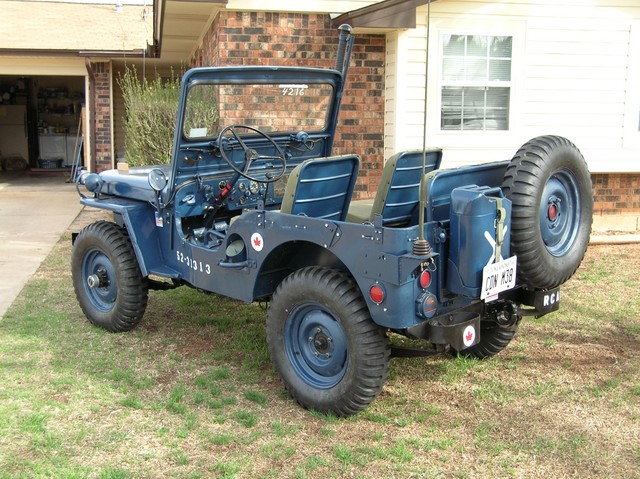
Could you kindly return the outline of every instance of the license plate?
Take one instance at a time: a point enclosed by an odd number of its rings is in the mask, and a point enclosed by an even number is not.
[[[481,299],[489,302],[497,299],[500,293],[514,288],[516,284],[517,262],[517,257],[513,256],[505,260],[485,266],[483,269],[483,274],[481,294]]]

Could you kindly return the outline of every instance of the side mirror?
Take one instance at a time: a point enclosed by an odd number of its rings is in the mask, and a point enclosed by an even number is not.
[[[148,180],[150,185],[153,190],[157,193],[161,192],[166,186],[168,182],[168,180],[165,174],[162,170],[158,168],[153,168],[150,172],[148,176]]]

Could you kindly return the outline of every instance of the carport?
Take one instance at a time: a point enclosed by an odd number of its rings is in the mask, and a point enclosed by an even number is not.
[[[0,25],[0,156],[6,169],[70,169],[76,158],[76,147],[81,129],[84,145],[82,163],[92,171],[114,167],[115,147],[114,82],[112,59],[127,62],[145,61],[155,53],[151,9],[145,2],[135,0],[124,5],[68,2],[20,2],[0,0],[3,19]]]

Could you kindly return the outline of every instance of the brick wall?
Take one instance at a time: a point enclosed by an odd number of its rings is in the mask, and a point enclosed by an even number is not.
[[[106,62],[100,62],[98,63],[92,63],[92,68],[95,78],[95,92],[89,93],[95,95],[94,115],[95,123],[95,136],[92,140],[95,146],[95,164],[97,172],[113,168],[112,160],[111,139],[111,123],[112,119],[110,95],[111,81],[111,64]]]
[[[632,232],[640,230],[640,174],[635,173],[592,174],[594,201],[594,231],[616,230]]]
[[[331,26],[330,17],[324,14],[305,14],[258,12],[221,12],[203,39],[203,43],[192,59],[192,66],[263,65],[302,66],[328,68],[334,68],[339,31]],[[354,198],[372,196],[380,180],[383,158],[385,35],[357,35],[352,56],[350,71],[345,91],[333,154],[355,153],[361,157],[361,167]]]

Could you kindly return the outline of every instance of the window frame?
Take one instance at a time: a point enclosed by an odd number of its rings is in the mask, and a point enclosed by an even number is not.
[[[520,95],[523,81],[526,76],[524,68],[526,64],[524,57],[525,53],[526,21],[488,21],[479,29],[476,22],[463,22],[460,27],[454,26],[453,22],[448,19],[442,19],[432,31],[430,35],[431,46],[429,58],[431,71],[429,81],[428,134],[435,142],[444,144],[454,148],[460,147],[465,149],[470,143],[480,148],[497,148],[512,147],[514,139],[520,139],[524,120],[522,116],[524,98]],[[512,38],[511,73],[511,83],[509,95],[509,130],[442,130],[441,125],[443,74],[443,39],[445,35],[508,36]]]
[[[472,35],[442,34],[441,39],[442,48],[441,53],[442,68],[440,94],[441,101],[440,114],[440,131],[509,131],[509,123],[510,117],[513,52],[513,37],[509,35]],[[451,98],[460,100],[460,105],[452,105],[448,111],[448,116],[454,120],[459,120],[457,127],[444,125],[445,117],[444,98],[450,95],[445,95],[446,90],[452,91]],[[509,56],[492,55],[492,46],[495,38],[504,38],[509,40]],[[491,79],[492,67],[502,62],[508,63],[508,79]],[[456,37],[462,40],[463,52],[445,52],[445,45],[456,40],[451,37]],[[490,128],[491,110],[504,112],[497,121],[503,124],[501,128]],[[502,96],[503,104],[494,108],[490,107],[490,99],[491,93]],[[471,75],[474,63],[484,71],[483,78],[475,77]],[[445,78],[448,64],[454,66],[453,73],[454,78]],[[474,43],[479,44],[483,47],[474,54],[472,50]],[[480,103],[476,106],[470,106],[467,102],[467,98]],[[477,123],[474,127],[468,119],[474,116]],[[482,40],[473,42],[473,38],[486,40],[486,44],[482,45]],[[506,90],[507,95],[499,93]],[[469,115],[465,120],[465,111]],[[457,49],[453,44],[452,49]]]
[[[448,34],[443,32],[440,36],[440,49],[439,53],[441,65],[440,72],[440,114],[441,118],[440,131],[509,131],[511,116],[511,98],[513,71],[513,36],[509,35]],[[490,110],[487,104],[487,97],[489,89],[508,89],[507,102],[506,107],[500,109],[506,109],[506,128],[487,128],[487,114]],[[445,79],[446,59],[459,57],[464,65],[470,65],[474,60],[483,64],[487,69],[485,79],[472,79],[468,78],[456,79]],[[500,38],[510,38],[510,51],[508,57],[491,56],[489,44],[482,55],[469,54],[469,41],[472,37],[489,39]],[[443,106],[444,91],[448,88],[453,89],[461,89],[460,121],[459,128],[447,128],[443,127],[444,104]],[[466,110],[480,110],[483,114],[482,124],[480,128],[465,128],[465,92],[468,88],[477,92],[483,92],[483,104],[481,108],[472,108],[467,106]],[[492,58],[502,61],[509,60],[509,80],[493,80],[489,79]],[[445,37],[464,37],[465,50],[463,55],[453,55],[445,53]],[[463,66],[463,76],[467,77],[467,69]]]

